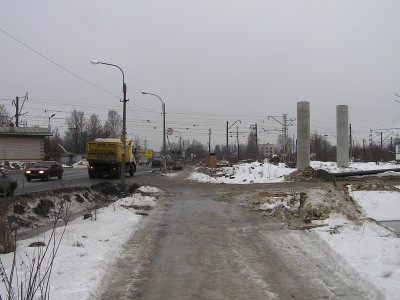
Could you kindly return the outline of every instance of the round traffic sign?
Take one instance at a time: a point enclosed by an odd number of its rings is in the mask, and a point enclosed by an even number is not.
[[[173,133],[173,129],[172,128],[168,128],[166,131],[167,136],[168,135],[172,135]]]

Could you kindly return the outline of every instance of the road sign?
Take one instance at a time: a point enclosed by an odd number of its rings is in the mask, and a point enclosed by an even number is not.
[[[172,128],[168,128],[166,131],[167,136],[168,135],[172,135],[173,133],[173,129]]]

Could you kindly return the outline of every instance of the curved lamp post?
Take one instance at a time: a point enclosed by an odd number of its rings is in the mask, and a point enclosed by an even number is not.
[[[118,66],[114,64],[107,63],[94,60],[89,61],[94,65],[99,64],[101,64],[115,67],[119,69],[122,73],[123,91],[123,125],[121,138],[122,146],[121,152],[122,156],[121,171],[121,184],[123,188],[125,185],[125,179],[126,163],[125,159],[126,159],[126,110],[126,102],[128,101],[126,98],[127,87],[124,78],[124,73],[122,69]]]
[[[48,129],[50,132],[51,128],[50,123],[50,119],[54,117],[55,115],[56,114],[52,114],[48,119]]]
[[[166,158],[165,160],[166,154],[166,138],[165,119],[165,104],[161,98],[161,97],[156,94],[151,93],[144,91],[140,92],[144,95],[151,95],[156,97],[161,101],[162,105],[163,123],[163,153],[164,159],[163,168],[163,172],[166,173]]]

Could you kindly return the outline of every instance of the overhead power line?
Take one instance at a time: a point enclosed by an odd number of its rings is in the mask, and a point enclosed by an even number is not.
[[[118,99],[120,99],[120,97],[96,85],[82,77],[64,67],[33,48],[20,40],[13,36],[7,32],[0,28],[0,31],[9,37],[22,45],[30,50],[44,59],[60,68],[66,72],[72,75],[86,83]]]

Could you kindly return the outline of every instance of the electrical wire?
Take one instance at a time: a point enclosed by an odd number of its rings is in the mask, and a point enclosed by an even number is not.
[[[9,37],[22,45],[33,52],[49,62],[55,65],[61,69],[88,84],[118,99],[120,99],[120,97],[96,85],[86,79],[82,77],[62,66],[56,62],[33,48],[15,37],[10,34],[1,28],[0,27],[0,31]]]

